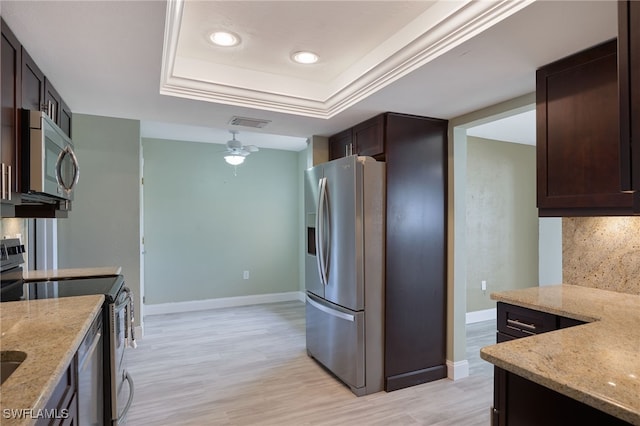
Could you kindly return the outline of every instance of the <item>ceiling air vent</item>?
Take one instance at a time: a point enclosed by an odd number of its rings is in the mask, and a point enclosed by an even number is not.
[[[255,128],[262,128],[266,126],[266,125],[272,121],[268,120],[233,116],[229,122],[230,125],[239,126]]]

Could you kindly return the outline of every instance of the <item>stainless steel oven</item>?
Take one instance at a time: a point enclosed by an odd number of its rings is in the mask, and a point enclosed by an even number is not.
[[[106,297],[101,318],[92,327],[79,349],[81,355],[79,377],[81,384],[79,392],[79,399],[82,406],[79,411],[79,425],[101,425],[120,426],[125,424],[127,413],[133,401],[134,393],[133,381],[126,368],[126,347],[135,347],[133,303],[133,293],[126,287],[123,275],[24,282],[22,271],[24,247],[18,239],[5,239],[0,242],[0,256],[2,260],[0,301],[10,301],[78,296],[92,294],[102,294]],[[99,376],[102,381],[103,397],[101,401],[95,383]],[[97,354],[102,346],[101,357]]]
[[[104,424],[114,426],[126,425],[126,415],[132,403],[134,394],[133,381],[126,368],[126,347],[135,346],[133,315],[132,309],[133,303],[133,294],[125,285],[123,275],[118,276],[68,279],[55,281],[25,282],[23,299],[35,299],[77,296],[89,294],[105,294],[105,304],[103,308],[104,356],[103,376],[104,384]],[[80,418],[80,424],[86,424]]]
[[[133,400],[134,388],[133,381],[126,368],[126,349],[132,341],[133,332],[132,313],[132,309],[133,303],[131,291],[125,286],[117,298],[115,303],[109,304],[109,318],[112,323],[113,332],[109,336],[113,350],[113,356],[110,361],[111,381],[111,388],[117,391],[111,393],[111,416],[113,425],[118,425],[125,424],[127,414]]]

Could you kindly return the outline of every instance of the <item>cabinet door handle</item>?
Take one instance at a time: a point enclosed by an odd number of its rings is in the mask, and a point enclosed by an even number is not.
[[[2,173],[1,180],[2,180],[1,185],[2,185],[1,192],[1,200],[11,200],[12,184],[12,177],[11,179],[12,170],[11,166],[3,163],[1,165],[1,175]]]
[[[2,183],[1,181],[2,186],[1,191],[1,199],[4,200],[6,199],[6,178],[5,180],[6,174],[6,170],[7,166],[3,162],[1,165],[1,171],[2,177],[1,175]]]
[[[514,327],[523,328],[533,331],[537,330],[535,324],[531,324],[525,323],[522,322],[517,320],[507,319],[507,324]]]

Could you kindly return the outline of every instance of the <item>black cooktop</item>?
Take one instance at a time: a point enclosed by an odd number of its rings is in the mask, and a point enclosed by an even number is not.
[[[70,279],[53,281],[36,282],[24,283],[24,299],[39,299],[65,297],[98,294],[104,294],[107,303],[113,303],[124,285],[124,278],[121,274],[117,276],[93,278]]]

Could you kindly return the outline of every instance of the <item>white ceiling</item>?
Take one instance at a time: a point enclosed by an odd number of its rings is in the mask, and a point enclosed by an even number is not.
[[[531,145],[536,145],[536,113],[534,108],[532,110],[513,115],[476,126],[467,129],[467,135],[477,137],[501,141]]]
[[[2,16],[67,102],[73,112],[142,120],[143,135],[188,140],[199,137],[223,144],[229,138],[228,129],[239,130],[238,140],[264,147],[263,138],[273,148],[298,150],[304,148],[308,135],[328,136],[383,111],[391,111],[450,119],[531,92],[535,91],[535,69],[552,61],[616,36],[616,1],[488,1],[468,3],[464,1],[354,2],[328,1],[271,2],[229,1],[185,2],[143,1],[1,1]],[[225,26],[240,35],[245,42],[239,49],[225,51],[205,44],[204,34],[210,27]],[[322,56],[319,64],[305,67],[295,66],[289,61],[289,52],[301,48],[313,50]],[[271,120],[263,130],[228,125],[232,115]]]

